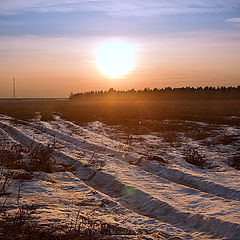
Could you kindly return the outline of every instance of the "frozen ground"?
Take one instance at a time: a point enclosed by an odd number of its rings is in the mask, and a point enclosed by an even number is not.
[[[24,170],[2,167],[1,172],[1,187],[9,174],[11,178],[4,190],[10,194],[2,194],[0,201],[8,206],[9,211],[13,211],[19,201],[24,205],[33,205],[37,208],[33,220],[44,225],[58,224],[72,226],[77,225],[79,219],[87,218],[109,224],[113,230],[111,234],[121,239],[240,239],[240,172],[229,165],[230,156],[239,148],[240,132],[239,127],[227,126],[213,126],[196,122],[177,122],[183,129],[186,125],[192,127],[185,131],[168,132],[164,131],[152,131],[142,134],[127,133],[121,126],[110,127],[100,122],[93,122],[84,127],[79,126],[56,116],[55,121],[47,122],[41,121],[40,116],[29,122],[13,119],[1,114],[0,119],[0,138],[5,148],[20,147],[21,161],[28,162],[32,160],[25,149],[46,149],[51,146],[51,155],[55,162],[54,171],[50,172],[31,171],[30,176],[25,180],[27,174]],[[185,161],[186,148],[197,149],[206,160],[202,169]],[[81,223],[83,228],[88,226]],[[172,124],[165,121],[165,125]]]

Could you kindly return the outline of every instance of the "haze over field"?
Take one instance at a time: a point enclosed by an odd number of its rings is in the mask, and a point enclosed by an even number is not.
[[[239,85],[240,73],[239,65],[240,59],[240,0],[214,0],[182,1],[152,0],[99,1],[65,0],[59,1],[49,0],[30,1],[2,0],[0,4],[0,97],[12,97],[12,77],[17,78],[17,97],[68,97],[71,91],[75,92],[95,90],[106,90],[112,87],[116,89],[141,89],[145,87],[153,87],[210,86],[235,86]],[[117,60],[111,62],[112,56],[117,56]],[[99,54],[103,48],[106,54]],[[131,53],[123,56],[123,52]],[[107,48],[103,47],[107,43]]]

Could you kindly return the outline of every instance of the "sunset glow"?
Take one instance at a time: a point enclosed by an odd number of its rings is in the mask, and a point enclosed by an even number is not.
[[[221,0],[182,1],[176,0],[122,1],[60,0],[62,1],[46,0],[33,1],[27,0],[5,0],[0,2],[0,97],[7,98],[12,96],[12,78],[16,79],[17,97],[68,97],[71,92],[107,90],[111,88],[122,90],[151,88],[178,87],[191,86],[195,87],[202,86],[239,86],[240,72],[239,64],[240,60],[240,16],[239,12],[240,0],[219,1]]]
[[[103,42],[96,47],[95,52],[96,64],[99,70],[106,76],[110,78],[119,78],[125,75],[131,71],[134,67],[136,63],[136,47],[128,42],[116,40],[114,41]]]

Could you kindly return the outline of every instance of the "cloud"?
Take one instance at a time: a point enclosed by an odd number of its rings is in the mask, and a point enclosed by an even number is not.
[[[239,0],[210,0],[153,0],[80,0],[13,0],[0,0],[0,15],[18,14],[24,12],[58,12],[81,11],[86,11],[93,12],[97,11],[106,13],[112,15],[154,15],[165,14],[188,13],[220,12],[223,12],[231,10],[235,10],[240,8],[240,4]]]
[[[226,19],[226,22],[231,23],[240,23],[240,18],[229,18],[231,19]]]

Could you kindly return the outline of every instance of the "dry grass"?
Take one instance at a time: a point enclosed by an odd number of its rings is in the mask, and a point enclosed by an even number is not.
[[[24,149],[21,145],[11,144],[6,144],[1,141],[0,144],[0,165],[9,169],[22,169],[28,172],[40,171],[49,173],[54,171],[54,165],[56,164],[54,160],[51,156],[52,148],[48,147],[44,148],[37,147],[30,149]],[[23,158],[23,155],[25,155],[25,158]]]
[[[103,239],[106,237],[127,235],[136,235],[136,233],[130,230],[123,228],[116,224],[109,224],[109,223],[94,219],[86,215],[78,214],[73,226],[68,226],[66,227],[58,225],[50,226],[42,226],[33,222],[34,216],[32,215],[36,213],[36,208],[33,206],[19,206],[16,212],[10,215],[8,214],[3,215],[2,220],[0,220],[0,239],[3,240],[69,240],[92,240]]]
[[[41,225],[35,221],[36,219],[37,210],[39,206],[34,204],[22,204],[20,200],[22,198],[20,190],[20,186],[19,189],[16,200],[16,207],[10,207],[6,205],[7,197],[2,203],[0,207],[0,240],[17,240],[15,239],[23,240],[71,240],[78,239],[93,240],[102,239],[106,237],[125,235],[136,235],[137,233],[131,230],[122,227],[117,224],[113,224],[100,220],[96,218],[94,210],[90,212],[82,214],[79,210],[72,224],[68,225],[69,226],[59,224],[44,226],[46,225]],[[101,205],[95,205],[99,208],[103,207],[105,204],[103,201]],[[0,199],[1,201],[3,196],[0,195]],[[89,204],[95,204],[91,201]]]
[[[203,168],[207,166],[207,164],[205,159],[203,155],[199,153],[197,149],[189,148],[187,150],[186,148],[185,155],[185,161],[191,164],[197,166],[195,167]]]
[[[138,126],[139,122],[143,119],[161,120],[166,119],[177,119],[198,121],[202,121],[212,123],[224,123],[240,125],[240,101],[232,101],[217,100],[213,101],[146,101],[124,102],[76,102],[66,101],[32,102],[16,101],[14,102],[0,101],[0,113],[12,116],[18,119],[31,119],[36,116],[35,112],[40,112],[43,120],[53,120],[52,113],[57,113],[62,115],[66,119],[80,123],[94,121],[98,120],[110,124],[121,124],[125,126],[134,127]],[[236,116],[238,118],[229,118],[232,116]]]
[[[233,155],[230,160],[230,166],[238,170],[240,170],[240,149],[238,149]]]

